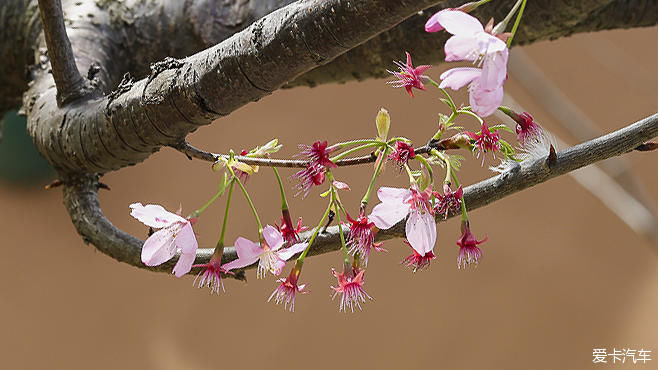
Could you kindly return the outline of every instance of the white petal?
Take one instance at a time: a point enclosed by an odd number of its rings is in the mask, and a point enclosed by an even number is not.
[[[432,250],[436,242],[437,234],[435,221],[433,216],[428,212],[423,213],[416,211],[412,211],[406,223],[406,236],[409,242],[416,252],[423,256],[428,252]]]

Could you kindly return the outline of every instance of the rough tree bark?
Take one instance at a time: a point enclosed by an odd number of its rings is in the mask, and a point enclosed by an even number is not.
[[[280,88],[382,76],[391,60],[400,58],[404,50],[411,51],[419,62],[436,63],[443,59],[444,34],[424,34],[422,25],[436,9],[458,5],[461,1],[415,0],[333,0],[296,2],[280,0],[224,1],[214,0],[151,0],[141,1],[81,0],[63,1],[65,23],[77,66],[91,88],[80,89],[78,98],[58,100],[48,56],[56,59],[57,52],[47,53],[36,0],[7,0],[0,7],[0,48],[6,60],[0,67],[0,112],[22,105],[28,117],[28,129],[39,151],[57,170],[64,183],[65,204],[78,231],[85,239],[116,259],[142,267],[139,257],[141,241],[117,230],[101,213],[96,195],[97,179],[104,173],[138,163],[163,146],[180,146],[188,133]],[[528,3],[523,24],[514,42],[521,44],[557,38],[580,32],[655,25],[658,21],[658,4],[653,0],[640,1],[602,0],[567,1],[537,0]],[[531,183],[514,182],[511,174],[506,195],[565,172],[530,163]],[[634,132],[633,141],[604,152],[607,156],[619,154],[656,135],[655,115]],[[500,1],[491,3],[474,14],[500,19],[514,1]],[[598,159],[583,154],[581,159],[556,167],[571,170]],[[474,207],[486,204],[477,195],[477,187],[466,191],[467,202]],[[336,229],[321,239],[316,252],[336,241]],[[199,259],[207,259],[209,251],[201,250]],[[236,258],[229,250],[225,259]],[[569,152],[557,158],[571,158]]]

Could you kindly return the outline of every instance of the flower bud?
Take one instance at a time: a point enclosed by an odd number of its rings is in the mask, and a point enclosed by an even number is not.
[[[390,116],[387,110],[383,108],[381,108],[376,118],[376,125],[378,133],[378,137],[384,142],[387,138],[390,126]]]

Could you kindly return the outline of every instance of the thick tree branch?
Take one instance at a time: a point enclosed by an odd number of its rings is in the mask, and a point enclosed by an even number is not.
[[[398,0],[356,1],[327,0],[320,2],[304,2],[294,3],[267,15],[246,29],[215,46],[182,60],[169,59],[153,65],[150,77],[134,83],[127,77],[115,92],[102,99],[97,99],[60,109],[52,103],[52,97],[48,92],[36,98],[28,119],[28,128],[42,154],[62,173],[81,173],[108,172],[142,160],[163,145],[175,145],[183,141],[187,134],[221,116],[228,115],[236,109],[269,94],[297,76],[327,62],[430,5],[437,0],[402,1]],[[44,122],[39,119],[45,115],[55,118]]]
[[[470,211],[489,204],[515,193],[553,178],[596,162],[631,151],[646,141],[658,136],[658,113],[614,132],[572,147],[558,153],[555,159],[549,163],[545,157],[524,161],[506,172],[464,188],[464,199]],[[101,211],[97,195],[97,177],[84,176],[68,180],[64,190],[64,202],[76,228],[86,242],[90,242],[104,253],[120,261],[141,268],[159,271],[171,271],[176,259],[155,268],[148,268],[141,263],[140,257],[143,241],[129,235],[116,228],[106,219]],[[320,234],[309,253],[315,255],[330,252],[341,248],[337,225],[328,228],[325,233]],[[382,240],[404,236],[405,221],[403,220],[390,229],[378,232],[377,239]],[[197,263],[206,263],[212,254],[212,249],[199,249],[197,255]],[[234,260],[237,256],[234,247],[227,247],[224,253],[223,262]],[[303,233],[302,238],[308,239],[313,230]],[[437,215],[437,222],[444,221],[442,215]],[[456,216],[450,213],[449,217]]]

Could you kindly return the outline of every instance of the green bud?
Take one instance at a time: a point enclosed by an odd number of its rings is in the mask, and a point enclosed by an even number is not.
[[[383,108],[381,108],[376,118],[376,125],[378,133],[378,137],[383,141],[386,141],[388,134],[390,126],[390,116],[387,110]]]

